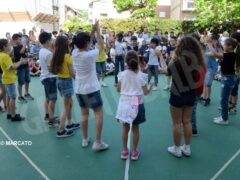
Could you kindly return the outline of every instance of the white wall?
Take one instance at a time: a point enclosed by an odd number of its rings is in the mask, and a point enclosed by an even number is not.
[[[28,31],[27,32],[33,28],[34,27],[36,27],[38,34],[40,30],[40,29],[44,29],[45,31],[52,32],[53,28],[53,25],[42,23],[34,23],[29,21],[25,22],[24,21],[22,22],[1,22],[0,25],[0,38],[5,38],[5,36],[6,32],[10,32],[11,36],[12,35],[15,33],[22,32],[23,27],[24,28]]]

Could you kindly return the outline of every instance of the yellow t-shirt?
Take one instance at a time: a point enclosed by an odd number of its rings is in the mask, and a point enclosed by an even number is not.
[[[98,58],[96,62],[105,62],[106,60],[106,48],[104,47],[103,49],[99,54]]]
[[[64,61],[62,66],[62,70],[59,74],[58,72],[58,77],[63,78],[70,78],[71,76],[69,70],[69,65],[72,65],[73,63],[72,56],[71,58],[70,54],[65,54]]]
[[[10,70],[10,68],[13,64],[11,57],[8,54],[0,52],[0,65],[3,72],[2,75],[2,83],[7,85],[8,84],[13,84],[15,83],[17,78],[16,74],[16,70]]]

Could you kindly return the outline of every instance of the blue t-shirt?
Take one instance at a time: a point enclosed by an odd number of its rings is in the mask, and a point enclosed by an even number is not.
[[[218,69],[218,62],[217,62],[215,57],[210,55],[205,55],[205,62],[207,71],[214,73],[217,73]],[[205,53],[209,53],[210,51],[211,50],[207,47],[206,46]],[[215,49],[218,53],[218,48],[216,48]]]

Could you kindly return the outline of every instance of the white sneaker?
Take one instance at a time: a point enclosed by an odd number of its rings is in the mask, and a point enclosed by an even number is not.
[[[185,143],[182,147],[181,145],[181,149],[182,153],[186,156],[191,156],[191,150],[190,145],[185,145]]]
[[[157,91],[157,86],[153,86],[153,90],[152,88],[153,91]]]
[[[103,151],[108,149],[109,147],[109,145],[103,142],[100,143],[94,142],[92,149],[95,151]]]
[[[214,121],[212,121],[216,124],[221,125],[229,125],[229,121],[225,121],[221,118],[223,117],[217,117],[219,118],[214,118]]]
[[[169,86],[165,86],[167,87],[163,88],[163,90],[167,91],[171,88]]]
[[[84,148],[88,147],[89,143],[91,142],[90,139],[91,138],[84,139],[83,137],[82,142],[82,147]]]
[[[108,87],[108,85],[106,83],[102,82],[101,86],[104,87]]]
[[[169,147],[168,148],[168,152],[176,157],[180,157],[178,158],[182,157],[182,154],[181,147],[173,146]]]

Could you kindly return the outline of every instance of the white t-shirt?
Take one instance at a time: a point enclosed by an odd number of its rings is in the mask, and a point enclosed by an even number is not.
[[[115,50],[116,56],[124,55],[125,53],[125,47],[126,45],[122,42],[120,42],[116,41],[115,44]]]
[[[113,63],[106,63],[106,69],[109,73],[109,71],[113,71],[115,67]]]
[[[149,60],[148,64],[151,65],[159,65],[158,57],[156,53],[156,50],[160,50],[158,46],[156,49],[150,48],[149,52],[150,50],[149,55]]]
[[[53,55],[51,51],[45,48],[41,48],[41,50],[39,52],[39,63],[41,68],[41,72],[40,79],[42,81],[45,79],[49,78],[56,77],[56,75],[53,75],[53,74],[49,72],[49,67],[51,63],[52,57]]]
[[[147,85],[147,74],[145,74],[139,71],[140,72],[136,73],[130,70],[126,70],[124,71],[119,73],[118,76],[118,80],[121,84],[121,90],[120,94],[122,95],[133,96],[138,96],[143,95],[143,91],[142,87],[146,85]]]
[[[142,38],[138,38],[138,44],[140,48],[142,45],[142,43],[144,40],[143,36]]]
[[[114,48],[111,48],[110,51],[110,57],[111,57],[113,62],[115,62],[115,59],[116,53]]]
[[[75,93],[78,94],[82,94],[84,95],[92,93],[100,90],[100,86],[99,82],[97,78],[96,71],[96,61],[99,55],[99,51],[98,49],[82,52],[81,52],[77,49],[72,52],[72,55],[73,61],[75,72],[76,70],[75,85]]]

